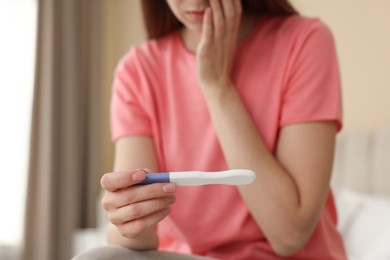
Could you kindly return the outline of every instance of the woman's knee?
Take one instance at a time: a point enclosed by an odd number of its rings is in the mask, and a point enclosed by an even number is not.
[[[210,258],[192,255],[188,255],[169,252],[161,252],[153,250],[149,251],[137,251],[133,250],[123,247],[111,245],[106,245],[108,246],[103,246],[92,249],[78,255],[71,260],[113,260],[111,259],[120,260],[214,260]]]
[[[112,259],[119,260],[140,259],[136,257],[133,257],[135,252],[127,248],[118,246],[110,245],[106,245],[108,246],[103,246],[97,247],[82,253],[71,259],[74,260],[110,260]]]

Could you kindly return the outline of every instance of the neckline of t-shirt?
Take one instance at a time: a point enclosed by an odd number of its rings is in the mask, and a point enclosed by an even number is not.
[[[250,42],[251,42],[252,37],[253,39],[257,33],[260,29],[262,27],[263,21],[268,15],[266,14],[262,14],[258,19],[254,27],[249,33],[241,42],[237,44],[236,51],[238,51],[244,48]],[[180,30],[175,31],[175,41],[176,39],[178,45],[182,52],[186,54],[186,55],[195,59],[196,57],[195,53],[194,53],[189,50],[188,50],[183,41],[180,34]]]

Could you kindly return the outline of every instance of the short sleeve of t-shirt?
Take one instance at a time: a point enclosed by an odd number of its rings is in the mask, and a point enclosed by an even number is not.
[[[309,23],[300,32],[289,56],[289,70],[287,83],[283,92],[280,125],[319,120],[332,121],[336,122],[340,131],[342,124],[342,115],[340,82],[339,69],[335,45],[332,34],[326,25],[324,25],[320,20],[316,19]]]
[[[111,136],[113,141],[125,136],[132,135],[151,135],[151,129],[150,118],[145,109],[143,100],[140,94],[142,85],[142,74],[141,76],[135,49],[133,47],[130,52],[121,59],[116,68],[114,75],[114,80],[112,89],[111,108]]]

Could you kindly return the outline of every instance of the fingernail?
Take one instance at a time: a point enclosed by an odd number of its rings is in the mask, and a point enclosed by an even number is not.
[[[136,181],[140,181],[145,179],[145,172],[143,171],[139,171],[137,172],[132,175],[132,179]]]
[[[175,184],[173,183],[169,183],[163,186],[163,191],[166,192],[174,192],[175,190]]]

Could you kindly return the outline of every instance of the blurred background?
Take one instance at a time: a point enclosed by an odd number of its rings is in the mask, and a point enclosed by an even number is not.
[[[131,46],[145,40],[139,0],[0,0],[0,114],[1,118],[0,139],[1,182],[3,187],[0,191],[0,260],[27,259],[68,259],[76,253],[98,244],[104,243],[102,225],[104,218],[98,209],[100,189],[99,181],[102,174],[111,171],[113,159],[113,146],[110,141],[109,118],[109,106],[113,71],[120,57],[128,51]],[[344,127],[341,134],[359,136],[363,133],[381,131],[390,127],[390,18],[390,0],[346,0],[340,1],[318,0],[291,0],[303,16],[318,17],[330,27],[335,37],[341,70],[344,111]],[[382,153],[383,161],[389,161],[390,153]],[[390,167],[381,171],[390,176]],[[367,150],[362,157],[373,156]]]

